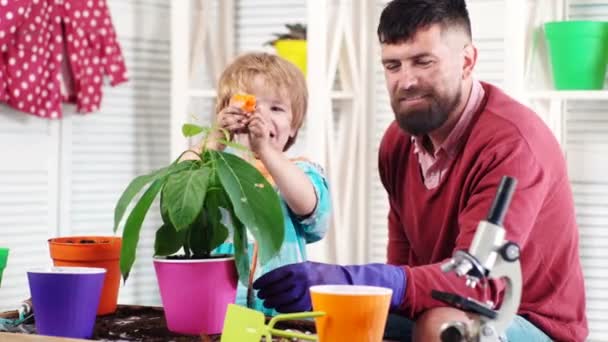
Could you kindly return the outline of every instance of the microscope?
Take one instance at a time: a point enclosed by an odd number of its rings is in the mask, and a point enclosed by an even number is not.
[[[501,181],[486,220],[480,221],[470,247],[468,251],[456,251],[451,260],[442,265],[442,272],[455,272],[458,276],[466,279],[467,286],[474,288],[481,282],[491,278],[497,279],[501,278],[505,280],[506,286],[502,304],[499,310],[493,310],[491,305],[450,293],[433,290],[432,297],[464,311],[475,313],[479,318],[475,320],[472,326],[461,322],[451,322],[444,324],[441,328],[441,342],[492,342],[500,341],[500,336],[504,334],[508,326],[517,313],[521,297],[522,278],[519,260],[520,252],[519,246],[515,243],[505,240],[505,230],[502,225],[517,182],[513,177],[504,176]]]

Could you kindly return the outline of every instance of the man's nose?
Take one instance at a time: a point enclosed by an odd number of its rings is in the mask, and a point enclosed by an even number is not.
[[[418,79],[417,75],[406,68],[405,68],[401,70],[399,77],[399,89],[408,90],[415,88],[418,84]]]

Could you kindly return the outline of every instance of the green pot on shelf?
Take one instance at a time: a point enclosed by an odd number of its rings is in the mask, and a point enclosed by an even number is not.
[[[602,89],[604,85],[608,55],[608,22],[596,21],[562,21],[558,22],[548,22],[544,26],[552,69],[554,85],[557,90],[593,90]]]
[[[2,282],[2,275],[7,263],[9,249],[0,247],[0,286]]]

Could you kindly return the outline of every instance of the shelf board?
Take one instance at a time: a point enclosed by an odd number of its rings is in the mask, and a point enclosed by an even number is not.
[[[215,98],[217,95],[216,91],[212,89],[201,89],[192,88],[188,89],[188,94],[190,97],[201,98]]]
[[[353,92],[349,91],[332,91],[331,94],[331,99],[338,100],[351,100],[355,97],[354,96]]]
[[[560,100],[608,100],[608,90],[547,90],[545,91],[531,91],[527,92],[524,96],[530,99],[537,99]]]
[[[217,94],[215,90],[211,89],[201,89],[191,88],[188,90],[188,94],[190,97],[201,98],[215,98]],[[354,96],[353,92],[349,91],[331,91],[331,99],[338,100],[353,100]]]

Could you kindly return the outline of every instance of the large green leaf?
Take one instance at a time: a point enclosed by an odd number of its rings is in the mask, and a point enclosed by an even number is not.
[[[229,233],[227,227],[222,222],[222,216],[220,208],[224,202],[221,197],[226,195],[218,187],[217,189],[208,193],[205,202],[205,210],[207,214],[209,229],[207,240],[207,247],[209,251],[211,251],[223,243],[227,238]]]
[[[165,176],[165,180],[169,175],[181,172],[182,171],[189,170],[200,167],[200,161],[187,160],[179,163],[176,163],[170,166],[168,171]],[[164,201],[163,196],[164,191],[161,191],[160,202],[161,216],[163,223],[167,224],[172,225],[170,218],[169,218],[167,202]]]
[[[158,193],[161,189],[164,181],[164,179],[156,179],[147,189],[132,210],[127,219],[123,233],[120,261],[120,268],[125,282],[129,275],[130,271],[135,259],[137,244],[138,244],[141,227],[146,214]]]
[[[170,225],[166,223],[158,229],[155,236],[154,248],[155,250],[155,255],[160,256],[166,256],[171,255],[177,252],[182,246],[184,242],[186,234],[185,230],[178,232]]]
[[[223,208],[230,217],[233,229],[233,243],[235,251],[235,259],[239,280],[244,286],[248,286],[250,267],[250,262],[248,250],[248,244],[245,226],[241,223],[235,214],[232,205],[228,196],[222,188],[217,193],[218,207]]]
[[[113,229],[116,233],[119,224],[128,206],[135,196],[145,185],[159,178],[164,176],[167,172],[169,168],[165,167],[155,171],[147,175],[139,176],[132,180],[123,193],[117,203],[114,212],[114,227]]]
[[[218,212],[220,208],[214,207],[216,208],[205,208],[201,213],[195,224],[192,225],[190,229],[189,246],[195,257],[210,257],[211,251],[225,241],[228,236],[228,229],[220,222],[216,221],[216,214],[213,212]],[[208,200],[209,195],[207,197]]]
[[[195,168],[200,168],[201,162],[200,160],[185,160],[180,162],[176,162],[171,165],[168,170],[167,175],[169,175],[181,172],[187,170],[191,170]]]
[[[248,286],[250,270],[250,262],[248,248],[248,244],[245,226],[240,222],[231,207],[228,211],[230,212],[233,229],[233,241],[235,252],[235,259],[239,281],[246,287]]]
[[[204,167],[200,169],[194,169],[183,171],[170,175],[163,190],[163,210],[167,211],[170,221],[177,231],[179,231],[187,228],[195,221],[202,209],[207,189],[210,172],[210,168]]]
[[[258,171],[246,161],[232,154],[216,151],[210,151],[216,163],[219,178],[231,202],[235,215],[246,227],[252,234],[258,243],[259,247],[260,262],[263,264],[269,261],[279,251],[284,239],[284,219],[278,195],[274,189]]]

